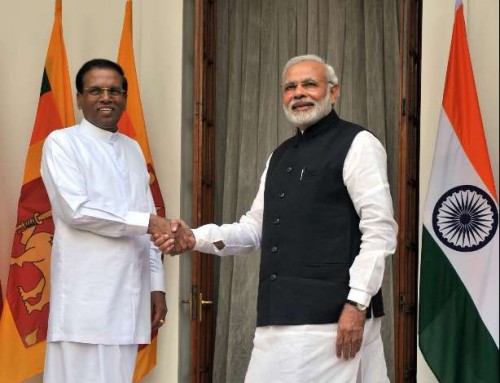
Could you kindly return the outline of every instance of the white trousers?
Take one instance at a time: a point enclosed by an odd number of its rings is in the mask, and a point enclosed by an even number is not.
[[[355,358],[348,360],[338,359],[335,353],[335,346],[337,330],[337,324],[286,326],[272,326],[258,327],[255,332],[254,343],[250,362],[244,383],[389,383],[380,332],[381,324],[381,318],[366,320],[362,348]]]
[[[43,380],[44,383],[131,383],[132,381],[138,349],[137,345],[98,345],[70,342],[47,342],[44,373]]]

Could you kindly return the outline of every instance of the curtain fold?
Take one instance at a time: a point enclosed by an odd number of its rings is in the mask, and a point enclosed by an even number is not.
[[[294,133],[294,129],[286,120],[281,105],[280,77],[283,66],[293,56],[309,53],[318,54],[334,66],[340,79],[341,93],[336,110],[342,118],[355,122],[372,131],[386,147],[388,155],[388,169],[393,199],[397,198],[399,63],[398,27],[398,0],[383,0],[376,2],[365,0],[217,0],[216,130],[216,166],[215,215],[217,223],[236,222],[249,208],[257,191],[261,175],[268,157],[276,146]],[[260,257],[257,251],[245,257],[225,257],[220,259],[218,272],[219,278],[213,381],[217,383],[236,383],[243,382],[251,351],[256,319],[256,302]],[[383,286],[386,314],[382,331],[390,376],[393,376],[393,329],[392,258],[386,262],[386,274]]]

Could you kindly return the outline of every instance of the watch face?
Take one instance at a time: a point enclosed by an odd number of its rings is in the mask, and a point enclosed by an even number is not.
[[[356,303],[356,308],[360,311],[364,311],[366,310],[366,306],[365,306],[360,303]]]

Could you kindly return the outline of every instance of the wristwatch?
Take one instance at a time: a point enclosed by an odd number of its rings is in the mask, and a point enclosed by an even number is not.
[[[363,305],[357,302],[350,300],[346,300],[346,304],[347,303],[355,307],[358,311],[362,311],[363,312],[367,310],[368,306]]]

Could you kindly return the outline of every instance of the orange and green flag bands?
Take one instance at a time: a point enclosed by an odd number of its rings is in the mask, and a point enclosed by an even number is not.
[[[14,383],[23,381],[43,370],[48,321],[49,305],[50,258],[54,228],[49,200],[40,176],[40,165],[43,142],[49,133],[56,129],[74,125],[74,114],[66,53],[63,39],[62,20],[62,0],[55,0],[55,16],[44,68],[37,112],[26,160],[24,176],[18,206],[17,220],[13,241],[6,295],[0,323],[0,374],[2,383]]]

